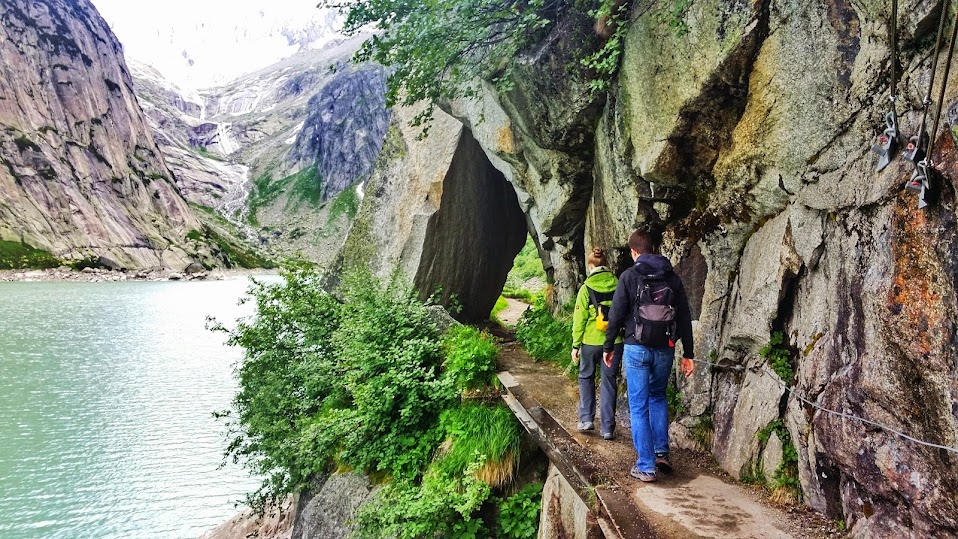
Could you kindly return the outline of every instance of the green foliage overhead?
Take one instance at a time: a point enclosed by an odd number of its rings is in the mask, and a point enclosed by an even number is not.
[[[374,24],[378,32],[365,43],[355,57],[358,62],[373,61],[393,69],[388,77],[387,105],[411,105],[425,100],[426,108],[413,120],[413,125],[422,125],[430,119],[437,102],[460,98],[471,98],[479,95],[478,79],[492,81],[502,92],[511,89],[515,65],[512,61],[522,48],[537,41],[552,23],[560,10],[574,3],[568,0],[442,0],[420,1],[398,0],[321,0],[320,7],[333,7],[346,14],[345,32],[352,35]]]
[[[0,270],[5,269],[43,269],[56,268],[64,263],[49,252],[35,248],[25,243],[10,241],[0,240]]]
[[[612,29],[612,34],[599,50],[582,59],[582,64],[595,72],[595,77],[590,82],[590,87],[594,93],[607,90],[618,71],[624,49],[625,34],[628,29],[630,2],[619,0],[602,0],[597,8],[589,13],[602,24]]]

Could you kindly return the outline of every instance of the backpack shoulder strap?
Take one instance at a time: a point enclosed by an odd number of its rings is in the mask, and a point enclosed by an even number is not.
[[[597,310],[599,307],[599,303],[595,295],[595,290],[594,290],[590,287],[586,285],[586,289],[587,289],[591,305],[592,304]]]

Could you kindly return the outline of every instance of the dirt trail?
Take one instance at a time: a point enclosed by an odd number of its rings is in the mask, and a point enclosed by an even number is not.
[[[660,474],[659,482],[652,484],[639,483],[628,475],[635,458],[629,426],[629,413],[624,383],[621,388],[617,406],[615,439],[611,441],[601,439],[597,432],[581,433],[576,431],[578,392],[576,384],[551,364],[533,362],[519,344],[508,340],[501,345],[500,370],[508,371],[525,393],[534,398],[580,446],[569,450],[581,454],[597,470],[603,486],[627,491],[636,505],[651,524],[657,536],[671,538],[791,538],[816,539],[842,536],[833,530],[835,524],[808,510],[794,509],[787,511],[768,505],[762,491],[733,482],[716,469],[710,456],[688,451],[672,449],[672,457],[676,470],[671,474]]]
[[[514,327],[518,321],[520,317],[530,305],[517,299],[509,298],[504,298],[508,304],[508,307],[499,312],[496,317],[503,324],[510,327]]]

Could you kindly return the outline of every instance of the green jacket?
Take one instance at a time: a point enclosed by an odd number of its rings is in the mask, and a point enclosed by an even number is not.
[[[601,266],[594,269],[578,292],[576,300],[572,326],[573,348],[578,348],[583,344],[597,346],[603,346],[605,339],[605,332],[595,329],[597,310],[591,303],[587,287],[599,293],[613,293],[617,286],[618,280],[608,268]],[[611,300],[602,302],[610,306]],[[621,336],[615,343],[622,342]]]

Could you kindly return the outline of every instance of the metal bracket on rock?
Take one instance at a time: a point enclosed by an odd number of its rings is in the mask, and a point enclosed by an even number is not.
[[[905,185],[906,190],[919,193],[918,209],[922,209],[928,206],[931,198],[932,190],[931,174],[935,172],[933,165],[926,159],[917,163],[916,168],[911,178]]]
[[[898,149],[898,138],[897,117],[894,108],[885,115],[886,128],[883,133],[879,138],[877,144],[873,144],[872,151],[876,152],[879,156],[879,160],[876,168],[876,172],[880,171],[887,167],[890,163]]]
[[[902,157],[907,160],[917,164],[924,160],[925,156],[925,148],[927,147],[928,139],[928,135],[926,131],[919,136],[914,136],[910,137],[907,145],[902,153]]]

